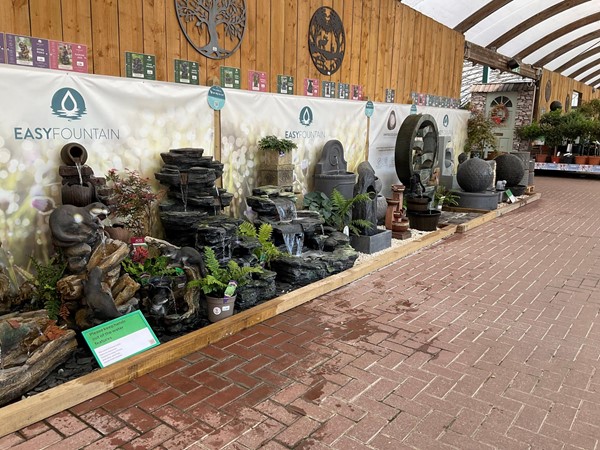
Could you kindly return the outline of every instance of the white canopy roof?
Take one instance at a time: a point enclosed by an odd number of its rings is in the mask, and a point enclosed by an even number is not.
[[[600,86],[600,0],[405,0],[401,0],[402,3],[465,35],[467,41],[495,50],[499,53],[537,67],[543,67],[595,87]]]

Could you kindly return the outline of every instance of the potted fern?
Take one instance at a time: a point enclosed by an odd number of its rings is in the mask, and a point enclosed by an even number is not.
[[[225,266],[221,266],[215,254],[214,250],[210,247],[205,247],[203,253],[207,274],[205,277],[195,280],[189,281],[188,286],[193,287],[199,287],[202,291],[206,299],[208,308],[208,317],[211,322],[216,322],[232,315],[236,297],[237,288],[247,284],[251,279],[252,273],[262,273],[262,268],[256,267],[240,266],[237,262],[230,260]]]

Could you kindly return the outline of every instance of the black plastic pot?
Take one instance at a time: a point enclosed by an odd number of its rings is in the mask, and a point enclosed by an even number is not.
[[[441,211],[437,210],[428,210],[424,212],[409,211],[408,210],[407,215],[409,220],[410,228],[417,230],[424,231],[435,231],[441,215]]]

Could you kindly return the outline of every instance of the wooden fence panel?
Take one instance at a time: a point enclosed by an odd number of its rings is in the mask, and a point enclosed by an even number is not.
[[[464,37],[394,0],[246,0],[247,28],[240,48],[227,59],[213,60],[200,55],[187,40],[180,29],[173,0],[13,0],[2,0],[0,4],[0,31],[87,44],[90,73],[125,76],[124,55],[126,51],[149,53],[156,56],[158,80],[174,81],[174,58],[198,61],[200,69],[200,83],[206,85],[218,84],[221,66],[240,67],[243,88],[247,88],[248,69],[268,72],[268,90],[275,93],[278,73],[295,76],[297,94],[302,94],[304,79],[308,77],[362,85],[365,96],[375,101],[384,101],[386,88],[396,89],[396,102],[409,102],[411,91],[457,97],[459,93]],[[308,50],[308,26],[314,11],[321,6],[332,7],[342,19],[346,36],[345,58],[339,70],[331,76],[320,74],[312,62]],[[192,23],[187,26],[188,33],[195,33]],[[580,91],[588,92],[584,85]],[[569,90],[577,89],[575,83]]]

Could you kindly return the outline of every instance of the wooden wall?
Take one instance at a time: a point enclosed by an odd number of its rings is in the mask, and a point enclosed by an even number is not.
[[[543,113],[550,111],[550,103],[557,100],[563,105],[563,111],[565,111],[565,103],[568,95],[569,100],[568,105],[568,110],[571,110],[571,97],[574,91],[582,93],[582,102],[588,101],[595,98],[600,98],[600,92],[594,89],[590,86],[559,74],[544,69],[539,82],[539,87],[537,96],[538,100],[536,111],[534,113],[535,118],[539,118]],[[551,83],[551,95],[547,102],[545,98],[545,89],[548,79]]]
[[[305,77],[362,85],[365,96],[375,101],[384,101],[385,88],[396,89],[396,102],[408,103],[412,91],[459,98],[462,72],[464,37],[405,6],[396,0],[247,0],[247,29],[240,49],[227,59],[213,60],[203,57],[189,45],[179,27],[173,0],[0,0],[0,31],[88,45],[89,72],[124,77],[125,66],[124,55],[126,51],[152,54],[156,56],[158,80],[174,81],[173,59],[196,60],[200,65],[200,84],[212,85],[219,75],[219,66],[241,67],[242,87],[246,86],[247,70],[266,71],[269,77],[268,91],[275,91],[277,74],[285,74],[295,76],[297,94],[302,94],[302,84]],[[313,65],[308,52],[308,25],[314,11],[321,6],[331,6],[342,18],[346,35],[346,53],[341,69],[330,77],[322,76]]]

